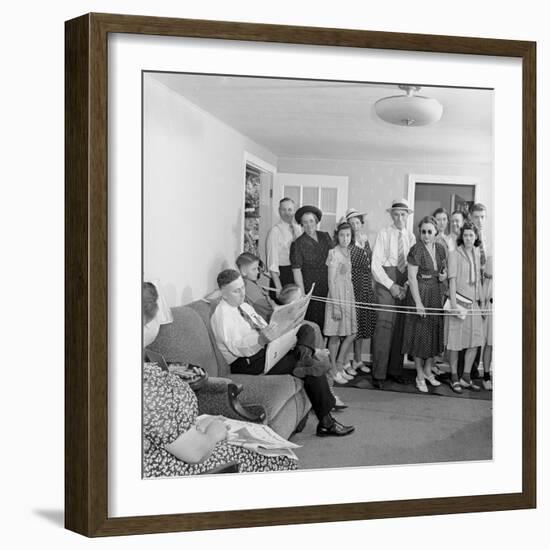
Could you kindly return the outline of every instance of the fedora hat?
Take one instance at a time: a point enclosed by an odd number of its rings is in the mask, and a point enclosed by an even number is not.
[[[322,215],[322,211],[318,208],[312,205],[304,205],[297,210],[295,214],[295,218],[296,222],[300,224],[302,216],[306,213],[312,213],[316,216],[318,221],[321,221]]]
[[[409,206],[407,199],[402,198],[400,199],[394,199],[390,208],[387,209],[387,212],[391,213],[392,210],[404,210],[408,212],[409,214],[413,213],[413,211]]]
[[[350,208],[345,212],[344,216],[346,221],[348,221],[353,218],[356,217],[360,217],[364,218],[368,214],[365,212],[359,212],[355,209],[354,208]]]

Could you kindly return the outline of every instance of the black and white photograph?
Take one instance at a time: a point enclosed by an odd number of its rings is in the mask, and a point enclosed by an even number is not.
[[[146,71],[142,73],[142,174],[143,478],[175,477],[202,474],[266,472],[493,460],[493,362],[494,90],[394,82],[363,82]]]
[[[550,476],[542,474],[550,456],[544,349],[549,329],[550,224],[545,223],[549,192],[550,35],[543,2],[464,2],[448,7],[435,0],[319,3],[306,2],[94,0],[48,3],[26,0],[4,4],[2,120],[3,349],[23,359],[6,363],[3,396],[3,547],[58,550],[179,549],[343,550],[343,545],[420,550],[546,548],[550,507]]]

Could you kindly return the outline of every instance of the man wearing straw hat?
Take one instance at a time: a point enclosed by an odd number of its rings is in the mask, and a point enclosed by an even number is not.
[[[380,230],[375,241],[372,259],[372,273],[375,283],[375,293],[380,309],[377,313],[377,320],[372,342],[373,366],[373,385],[379,389],[383,389],[386,378],[398,383],[407,383],[407,379],[403,377],[403,355],[401,351],[403,332],[404,313],[398,313],[399,309],[406,294],[407,270],[407,257],[409,250],[416,242],[414,234],[407,230],[407,218],[413,212],[406,199],[395,199],[387,210],[393,221],[391,225]]]

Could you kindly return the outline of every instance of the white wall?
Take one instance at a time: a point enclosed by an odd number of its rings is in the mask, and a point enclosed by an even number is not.
[[[550,146],[550,40],[545,2],[530,0],[506,4],[494,1],[465,0],[446,9],[437,0],[394,0],[393,4],[349,0],[311,5],[290,0],[280,0],[275,4],[241,0],[226,1],[206,0],[185,2],[134,0],[79,0],[51,3],[23,0],[4,5],[3,19],[10,22],[0,36],[4,72],[11,77],[0,89],[0,102],[4,105],[2,127],[5,151],[0,168],[3,183],[0,222],[2,231],[3,341],[9,349],[22,354],[23,362],[15,367],[9,359],[4,361],[5,387],[0,405],[3,414],[1,466],[3,471],[1,508],[4,520],[1,537],[5,548],[54,548],[58,550],[99,549],[103,550],[180,549],[288,549],[301,548],[342,550],[364,548],[437,550],[547,548],[550,506],[549,443],[550,408],[545,393],[550,380],[543,348],[550,321],[550,295],[544,284],[548,280],[550,267],[550,224],[545,223],[543,206],[550,203],[548,156],[543,154]],[[538,344],[538,509],[485,513],[227,530],[89,540],[63,530],[63,305],[64,241],[63,210],[64,84],[63,21],[90,11],[240,21],[488,37],[538,41],[538,170],[539,184],[538,251]],[[519,365],[508,365],[510,375],[515,376]]]
[[[202,296],[214,288],[216,275],[222,269],[233,266],[234,259],[241,251],[243,204],[243,162],[245,150],[276,166],[279,172],[348,176],[349,180],[349,206],[368,213],[368,227],[372,244],[377,231],[390,221],[385,209],[393,198],[407,197],[408,174],[468,176],[479,182],[478,200],[492,205],[491,166],[462,163],[451,164],[411,160],[365,161],[279,158],[178,94],[157,80],[153,74],[146,74],[144,85],[144,277],[160,280],[163,292],[170,306],[187,303]]]
[[[413,174],[468,177],[479,182],[478,193],[478,200],[488,206],[492,204],[493,191],[492,184],[492,171],[490,165],[459,163],[420,162],[412,160],[372,161],[279,158],[278,169],[283,172],[314,174],[340,175],[349,177],[349,206],[368,214],[367,225],[369,232],[369,240],[373,243],[377,231],[389,223],[390,219],[386,211],[394,198],[407,198],[408,190],[408,175]]]
[[[246,150],[274,165],[275,157],[267,151],[186,100],[150,75],[145,76],[144,89],[144,273],[146,278],[159,279],[165,296],[170,306],[187,303],[202,296],[215,287],[216,275],[220,270],[234,265],[234,260],[241,250],[244,198],[244,155]]]

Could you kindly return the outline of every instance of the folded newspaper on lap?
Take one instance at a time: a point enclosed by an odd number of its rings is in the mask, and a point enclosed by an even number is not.
[[[207,424],[214,419],[219,419],[223,421],[227,429],[227,443],[249,449],[255,451],[264,456],[272,457],[281,456],[285,456],[293,460],[298,460],[298,458],[292,449],[302,447],[281,437],[269,427],[265,425],[208,415],[202,415],[197,418],[197,425],[203,425]]]
[[[289,304],[275,308],[270,320],[270,326],[275,328],[278,336],[267,345],[264,372],[265,373],[269,372],[277,363],[282,358],[295,346],[297,340],[296,335],[305,317],[315,285],[313,285],[307,295]]]

